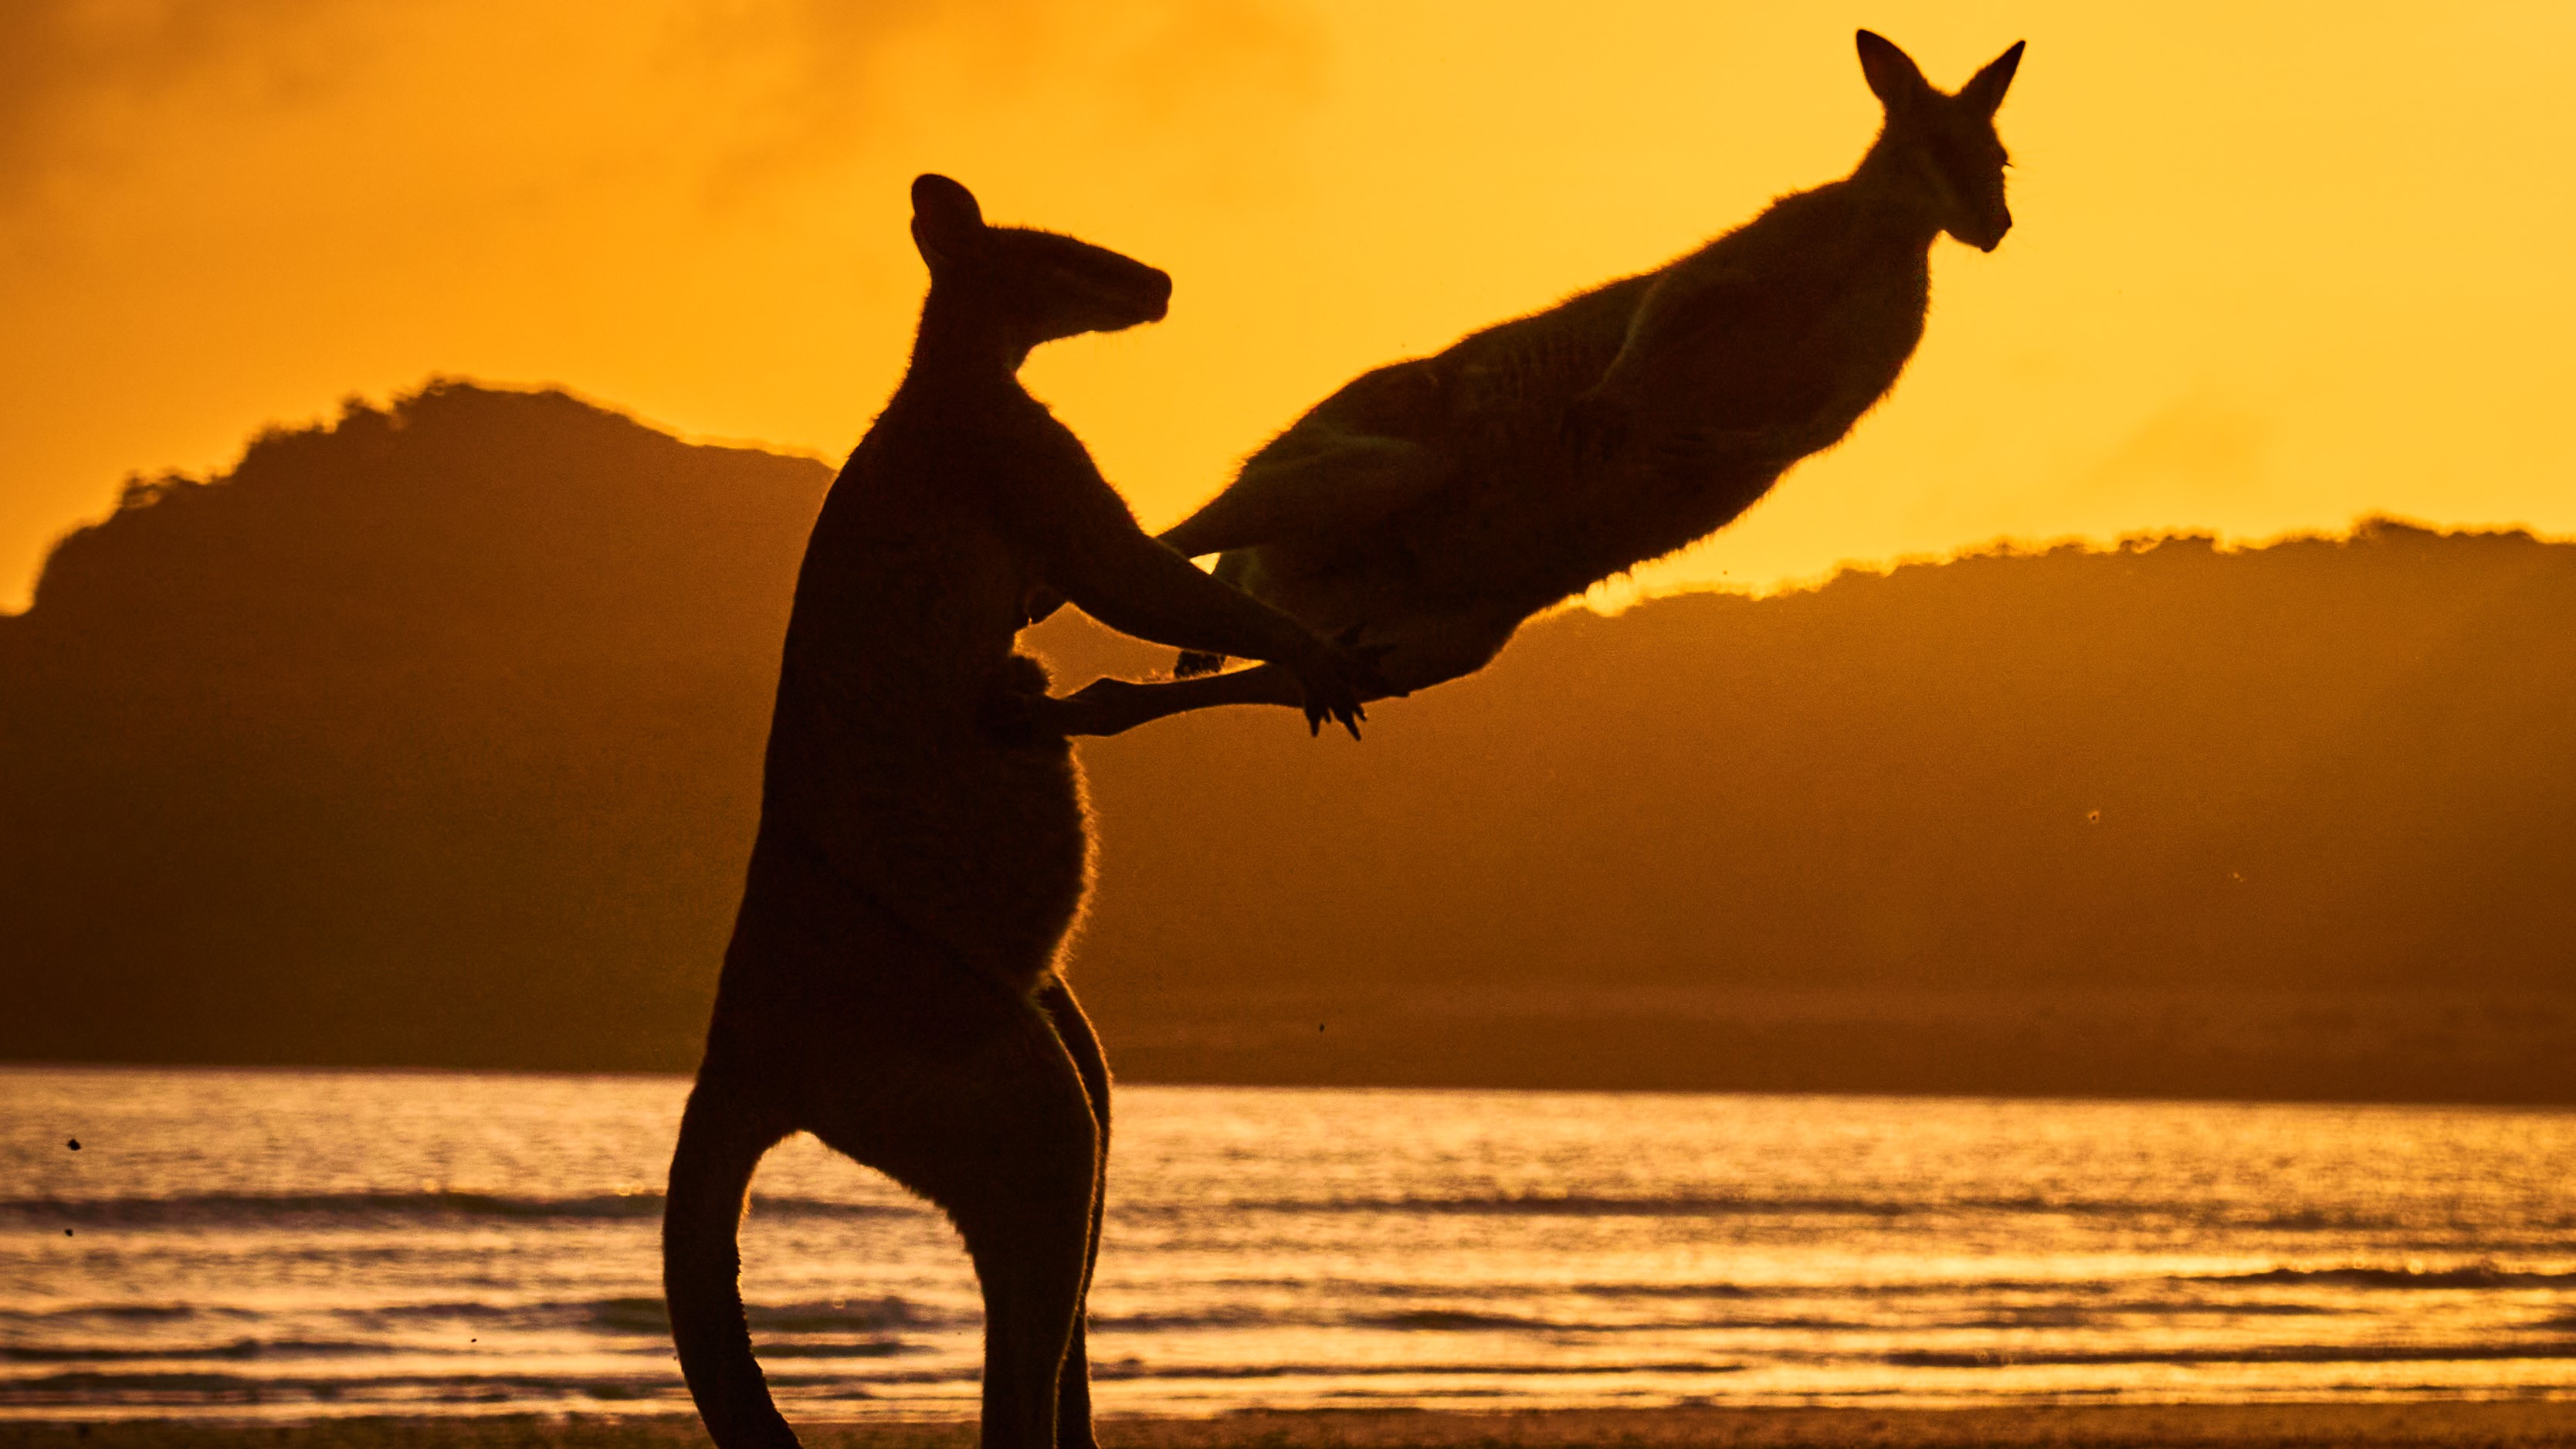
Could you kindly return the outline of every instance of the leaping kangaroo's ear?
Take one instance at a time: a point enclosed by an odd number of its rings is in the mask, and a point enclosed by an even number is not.
[[[2024,42],[2017,42],[1963,86],[1958,94],[1960,100],[1990,118],[1998,109],[2015,74],[2024,49]]]
[[[986,228],[978,202],[965,186],[944,176],[926,173],[916,178],[910,191],[915,213],[910,226],[917,245],[925,260],[934,264],[957,259],[973,248]]]
[[[1914,62],[1897,46],[1876,33],[1864,29],[1856,32],[1856,44],[1862,68],[1869,87],[1887,109],[1894,111],[1928,94],[1931,88]]]

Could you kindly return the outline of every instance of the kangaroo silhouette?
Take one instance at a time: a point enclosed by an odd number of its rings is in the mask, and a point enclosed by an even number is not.
[[[665,1288],[682,1368],[708,1429],[722,1449],[794,1446],[753,1354],[740,1297],[737,1232],[753,1170],[769,1146],[802,1129],[945,1209],[972,1255],[986,1306],[983,1443],[1032,1449],[1092,1445],[1082,1311],[1098,1243],[1110,1080],[1096,1036],[1060,974],[1059,950],[1089,888],[1090,846],[1080,769],[1051,719],[1044,669],[1013,649],[1035,593],[1056,590],[1108,625],[1168,644],[1279,660],[1310,685],[1311,716],[1357,721],[1356,667],[1336,646],[1204,573],[1142,532],[1074,435],[1018,384],[1017,369],[1039,342],[1162,318],[1171,283],[1158,269],[1058,234],[986,226],[973,195],[952,180],[924,175],[913,184],[913,234],[932,276],[908,373],[825,497],[796,585],[768,748],[759,828],[699,1070],[674,1149],[664,1227]]]
[[[1877,139],[1847,178],[1779,199],[1752,221],[1663,268],[1586,291],[1548,310],[1469,335],[1440,354],[1379,367],[1343,386],[1248,460],[1229,489],[1161,537],[1180,554],[1221,554],[1215,574],[1331,635],[1363,631],[1382,691],[1395,695],[1459,677],[1490,662],[1525,618],[1595,583],[1697,541],[1740,515],[1797,461],[1840,440],[1895,384],[1925,327],[1930,246],[1943,233],[1990,252],[2011,226],[1994,118],[2024,49],[2018,42],[1952,95],[1934,89],[1898,47],[1865,29],[1856,36],[1862,72],[1886,111]],[[1214,651],[1184,653],[1174,681],[1146,686],[1108,679],[1080,692],[1086,731],[1104,733],[1184,710],[1220,704],[1297,702],[1295,680],[1269,667],[1198,679],[1224,662]]]

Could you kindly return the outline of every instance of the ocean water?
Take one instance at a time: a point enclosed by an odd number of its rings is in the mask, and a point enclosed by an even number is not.
[[[1092,1304],[1098,1401],[1105,1412],[1212,1413],[1245,1406],[1555,1406],[2576,1396],[2576,1112],[1793,1096],[1130,1088],[1120,1095],[1106,1243]],[[304,1418],[348,1413],[667,1412],[686,1407],[658,1297],[658,1185],[686,1083],[670,1078],[0,1068],[0,1419],[169,1415]],[[745,1238],[745,1290],[764,1363],[790,1417],[973,1413],[981,1328],[973,1279],[945,1222],[868,1172],[800,1138],[763,1165]]]

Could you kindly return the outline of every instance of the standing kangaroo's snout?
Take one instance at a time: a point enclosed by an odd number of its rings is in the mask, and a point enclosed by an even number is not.
[[[1167,316],[1172,292],[1172,282],[1168,273],[1148,267],[1150,278],[1145,287],[1145,305],[1147,313],[1142,320],[1146,322],[1159,322]]]
[[[1174,285],[1170,275],[1159,268],[1111,253],[1102,253],[1104,259],[1113,259],[1118,265],[1101,283],[1101,289],[1119,315],[1116,326],[1121,327],[1159,322],[1167,316]]]
[[[1168,272],[1114,252],[1042,234],[1033,234],[1040,245],[1064,247],[1063,254],[1045,269],[1048,283],[1036,305],[1045,316],[1032,320],[1039,331],[1051,337],[1084,331],[1115,332],[1165,319],[1174,286]]]

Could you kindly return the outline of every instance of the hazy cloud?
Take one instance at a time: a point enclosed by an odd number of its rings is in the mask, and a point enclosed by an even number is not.
[[[1261,139],[1315,99],[1323,60],[1319,25],[1302,7],[1265,0],[670,0],[558,8],[539,14],[490,0],[14,0],[0,8],[0,209],[21,210],[52,179],[110,180],[136,159],[201,142],[207,126],[302,107],[332,112],[350,93],[386,87],[451,99],[483,122],[516,119],[539,149],[561,156],[566,140],[594,162],[690,166],[720,200],[886,137],[889,108],[908,95],[968,106],[1043,92],[1078,124],[1168,138],[1194,174],[1241,133]],[[615,103],[613,116],[571,104],[573,97]]]
[[[0,206],[19,204],[50,175],[62,169],[116,163],[118,153],[155,127],[185,119],[186,111],[286,105],[326,93],[346,58],[347,37],[324,23],[349,0],[12,0],[0,9]]]
[[[1321,23],[1307,6],[1270,0],[906,0],[870,6],[819,0],[746,0],[685,18],[673,70],[724,95],[732,109],[731,144],[712,178],[720,191],[734,190],[819,159],[861,147],[888,124],[892,99],[904,91],[936,93],[969,108],[1043,96],[1068,127],[1112,132],[1132,151],[1139,140],[1179,161],[1176,180],[1201,189],[1237,162],[1267,160],[1285,123],[1310,110],[1320,97],[1325,53]]]
[[[2274,421],[2223,397],[2202,393],[2185,397],[2144,421],[2111,455],[2094,476],[2095,487],[2106,490],[2149,491],[2168,496],[2198,499],[2214,493],[2242,493],[2260,484],[2274,438]]]
[[[1163,132],[1199,143],[1181,152],[1182,180],[1194,188],[1221,193],[1265,183],[1257,168],[1236,164],[1244,160],[1263,161],[1282,141],[1282,123],[1320,103],[1328,56],[1321,24],[1312,14],[1248,0],[1214,0],[1208,3],[1161,7],[1153,23],[1118,60],[1112,94],[1117,118],[1137,132]]]

